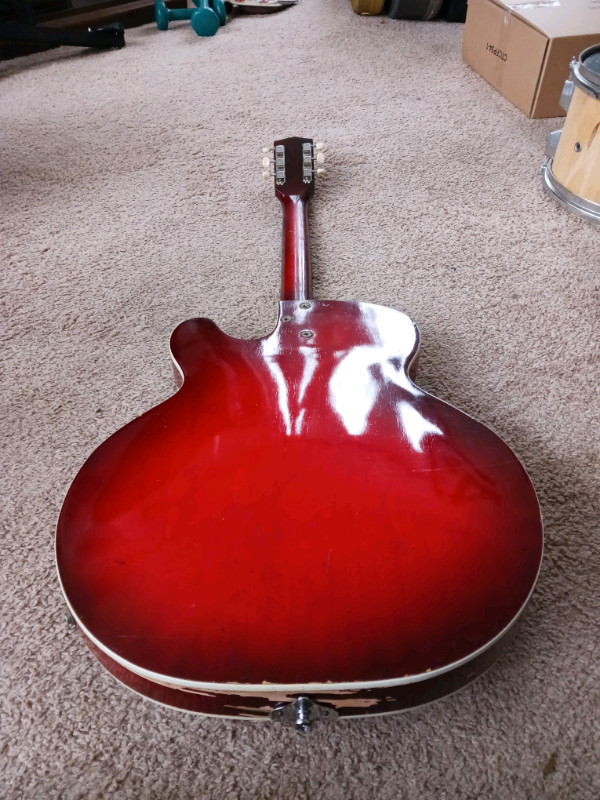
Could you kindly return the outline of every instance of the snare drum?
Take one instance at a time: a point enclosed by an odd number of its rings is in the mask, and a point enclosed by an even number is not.
[[[585,49],[577,60],[572,60],[570,67],[570,77],[565,83],[559,104],[567,111],[564,129],[550,133],[546,150],[547,159],[542,169],[544,187],[549,193],[576,213],[590,220],[600,223],[600,44]]]

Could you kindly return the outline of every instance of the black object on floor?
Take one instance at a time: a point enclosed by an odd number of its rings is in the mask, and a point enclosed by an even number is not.
[[[467,6],[467,0],[387,0],[385,12],[388,17],[396,19],[429,20],[440,18],[450,22],[464,22],[466,18]]]
[[[27,0],[0,0],[0,41],[37,43],[52,47],[67,45],[102,49],[121,48],[125,45],[124,28],[121,23],[112,23],[95,28],[77,29],[61,29],[41,26],[36,24],[36,18],[34,10]]]
[[[386,12],[388,17],[397,19],[432,20],[438,13],[442,4],[442,0],[390,0]]]
[[[444,1],[440,10],[439,16],[449,22],[459,22],[464,23],[466,19],[468,2],[465,0],[444,0]]]

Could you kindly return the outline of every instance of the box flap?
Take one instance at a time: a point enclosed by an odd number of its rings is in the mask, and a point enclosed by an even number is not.
[[[569,37],[596,33],[600,45],[600,0],[492,0],[499,6],[524,21],[550,38]]]

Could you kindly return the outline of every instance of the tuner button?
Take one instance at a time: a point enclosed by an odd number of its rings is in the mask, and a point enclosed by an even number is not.
[[[318,164],[323,164],[325,160],[325,156],[323,152],[319,152],[317,155],[316,159]]]
[[[324,150],[326,145],[326,142],[317,142],[316,145],[316,149],[319,150]]]
[[[264,170],[262,174],[264,180],[267,181],[271,176],[270,172],[268,170]]]
[[[323,174],[326,172],[325,168],[319,168],[316,170],[316,174],[319,175]]]
[[[273,151],[273,147],[271,146],[267,146],[269,147],[263,147],[262,150],[263,153],[268,153]]]
[[[268,169],[271,163],[271,161],[268,156],[264,156],[262,160],[262,164],[265,169]]]

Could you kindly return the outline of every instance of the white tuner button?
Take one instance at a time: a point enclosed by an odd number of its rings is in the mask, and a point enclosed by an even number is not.
[[[268,169],[270,165],[271,162],[268,156],[264,156],[262,160],[262,164],[265,169]]]
[[[325,156],[323,152],[319,152],[317,155],[316,159],[318,164],[323,164],[325,160]]]
[[[326,145],[326,143],[324,142],[317,142],[316,145],[316,149],[319,150],[324,150]]]
[[[271,176],[269,171],[268,170],[264,170],[262,174],[264,180],[267,181]]]

